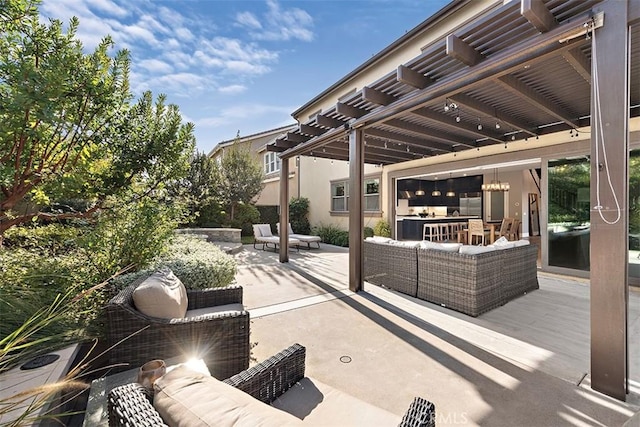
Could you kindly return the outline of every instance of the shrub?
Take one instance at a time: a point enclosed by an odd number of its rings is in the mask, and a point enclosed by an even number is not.
[[[349,236],[348,231],[343,230],[338,227],[334,225],[324,225],[320,224],[322,225],[313,228],[313,234],[320,236],[323,242],[337,246],[348,247],[349,241]]]
[[[176,237],[173,243],[169,246],[168,251],[157,259],[146,269],[121,276],[116,278],[112,281],[116,290],[123,288],[141,277],[150,275],[154,271],[163,266],[169,267],[188,289],[200,289],[227,286],[233,282],[237,269],[237,264],[234,258],[226,254],[216,246],[191,236],[184,235]]]
[[[291,198],[289,205],[289,218],[293,231],[299,234],[310,234],[310,230],[311,228],[308,220],[309,206],[309,199],[303,197],[299,198]]]
[[[364,237],[364,238],[371,237],[375,236],[374,235],[374,230],[370,227],[364,227],[364,233],[363,231]]]
[[[253,235],[252,224],[258,223],[260,220],[260,213],[254,205],[250,204],[238,204],[236,208],[234,220],[230,221],[229,225],[234,228],[241,228],[241,235],[248,236]]]
[[[272,229],[279,221],[278,206],[257,206],[260,213],[260,223],[266,223],[272,225]]]
[[[378,221],[374,227],[374,234],[378,236],[385,237],[391,237],[391,229],[388,222],[384,219],[382,219]]]
[[[42,226],[28,226],[12,227],[5,232],[3,244],[7,249],[21,248],[41,253],[56,254],[61,254],[66,253],[77,248],[76,240],[82,232],[81,227],[68,225],[56,224],[50,224]]]

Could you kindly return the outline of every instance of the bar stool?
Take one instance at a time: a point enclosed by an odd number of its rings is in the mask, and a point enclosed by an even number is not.
[[[450,232],[450,236],[451,240],[453,240],[455,235],[457,238],[459,231],[460,233],[463,229],[463,223],[461,222],[452,222],[448,224]]]
[[[427,239],[434,242],[440,239],[439,229],[439,225],[437,224],[429,223],[425,223],[423,227],[423,240],[427,240]]]
[[[437,223],[439,235],[440,240],[444,241],[449,240],[449,224],[447,223]]]

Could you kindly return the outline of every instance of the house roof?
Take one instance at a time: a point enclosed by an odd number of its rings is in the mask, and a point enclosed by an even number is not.
[[[268,150],[282,153],[283,158],[299,154],[345,160],[349,157],[348,134],[351,129],[362,128],[365,135],[365,163],[389,164],[519,140],[535,140],[537,136],[564,130],[568,132],[590,125],[592,36],[595,29],[607,24],[598,7],[602,0],[522,0],[497,5],[428,47],[419,55],[386,75],[341,100],[266,146]],[[632,117],[640,115],[640,24],[631,26],[630,109]],[[420,26],[420,31],[428,31],[434,20],[428,20]],[[389,48],[407,40],[403,37]]]
[[[226,147],[233,145],[236,141],[243,142],[252,141],[261,138],[267,138],[272,135],[273,139],[280,136],[286,132],[293,130],[296,126],[296,124],[290,124],[284,126],[248,135],[226,140],[220,142],[212,149],[208,155],[209,157],[213,156],[220,150]]]

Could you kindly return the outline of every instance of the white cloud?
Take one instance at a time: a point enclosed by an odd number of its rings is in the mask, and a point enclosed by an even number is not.
[[[136,62],[136,65],[150,72],[155,73],[169,73],[173,72],[173,67],[167,63],[163,61],[157,59],[151,58],[153,59],[146,59]]]
[[[293,109],[288,106],[282,106],[259,104],[246,104],[233,106],[222,110],[219,115],[197,119],[195,122],[196,126],[210,128],[214,128],[229,125],[229,122],[236,121],[245,121],[248,119],[254,119],[267,116],[274,116],[274,120],[284,120],[285,116],[289,117],[288,122],[291,123],[290,113]]]
[[[249,12],[243,12],[236,15],[236,25],[243,27],[248,29],[251,37],[258,40],[281,41],[296,39],[308,42],[314,40],[313,25],[313,18],[304,10],[297,8],[282,8],[276,0],[267,0],[268,11],[264,16],[263,22],[260,22],[257,17]]]
[[[218,93],[219,92],[226,95],[232,95],[241,93],[246,91],[247,87],[243,85],[231,85],[227,86],[221,87],[218,89]]]
[[[247,44],[237,39],[233,39],[222,37],[217,37],[201,44],[201,49],[195,52],[193,57],[196,62],[210,68],[216,68],[224,71],[252,75],[260,75],[268,72],[272,69],[267,64],[276,62],[278,58],[277,52],[270,51],[266,49],[263,49],[252,43]]]
[[[252,29],[260,29],[263,27],[259,21],[255,16],[255,15],[249,12],[241,12],[236,15],[236,22],[238,26],[245,27]]]
[[[91,0],[91,7],[95,8],[112,15],[116,16],[120,18],[127,16],[130,13],[126,10],[113,2],[109,0]]]

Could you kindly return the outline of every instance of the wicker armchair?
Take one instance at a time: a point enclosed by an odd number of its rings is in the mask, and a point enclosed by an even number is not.
[[[306,349],[299,344],[295,344],[257,365],[223,381],[249,394],[253,397],[265,403],[271,403],[288,390],[305,376],[305,363]],[[108,403],[109,425],[113,427],[126,427],[161,426],[166,427],[158,413],[153,407],[151,394],[138,384],[134,383],[114,388],[108,395]],[[416,397],[403,417],[399,427],[434,427],[436,417],[434,404],[420,397]]]
[[[123,370],[138,366],[152,359],[168,359],[183,355],[196,355],[204,360],[213,376],[220,379],[227,378],[247,368],[249,363],[250,351],[249,336],[250,320],[248,311],[229,311],[184,318],[164,319],[147,316],[136,309],[133,300],[133,291],[145,278],[141,278],[123,290],[109,302],[106,308],[107,321],[106,330],[108,344],[112,347],[109,352],[110,363],[116,366],[115,370]],[[242,303],[242,287],[237,286],[199,290],[187,290],[188,304],[189,310],[229,304]]]

